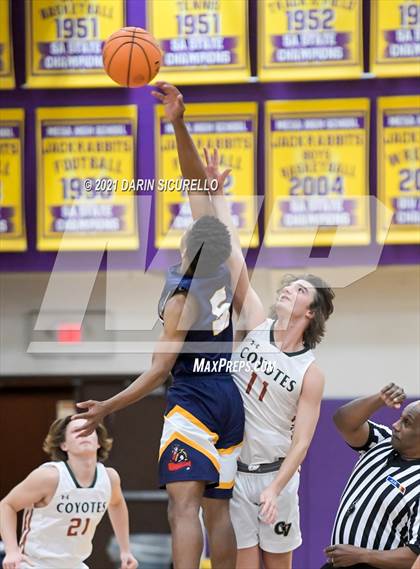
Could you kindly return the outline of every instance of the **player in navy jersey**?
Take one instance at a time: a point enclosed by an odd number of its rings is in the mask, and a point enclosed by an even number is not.
[[[137,379],[125,390],[105,402],[89,401],[77,404],[85,412],[75,416],[87,419],[86,426],[80,432],[88,435],[104,417],[139,400],[165,381],[171,371],[174,381],[169,391],[159,455],[159,469],[160,485],[166,486],[169,496],[169,519],[172,533],[174,569],[198,569],[203,546],[199,510],[202,504],[210,542],[212,565],[215,569],[233,569],[236,558],[236,541],[229,514],[229,499],[232,495],[238,455],[243,438],[244,418],[242,399],[230,373],[232,340],[230,271],[223,265],[231,253],[230,234],[225,225],[213,216],[196,215],[197,200],[192,199],[193,216],[198,219],[186,232],[181,241],[181,264],[169,269],[164,289],[159,304],[159,315],[163,323],[163,331],[155,349],[151,368]],[[155,92],[155,96],[164,103],[167,117],[173,124],[179,150],[183,145],[191,149],[190,136],[183,120],[178,120],[179,100],[166,99],[165,86],[159,83],[163,93]],[[184,179],[199,179],[204,185],[206,181],[202,168],[195,169],[196,160],[191,160],[187,152],[179,152],[181,169]]]
[[[261,556],[267,569],[292,569],[292,553],[301,543],[298,500],[299,467],[305,456],[313,435],[319,414],[324,382],[323,374],[316,365],[311,351],[322,338],[325,331],[325,322],[333,311],[333,292],[323,280],[313,275],[289,276],[278,293],[273,318],[267,318],[261,300],[251,286],[236,229],[233,223],[229,205],[223,198],[223,187],[230,170],[219,173],[217,147],[211,153],[204,148],[207,164],[205,169],[192,140],[184,141],[179,154],[180,160],[208,177],[208,187],[214,191],[188,192],[194,219],[213,213],[230,229],[232,241],[232,253],[227,262],[235,289],[233,303],[236,311],[244,321],[245,339],[235,351],[232,361],[232,373],[244,399],[245,417],[245,431],[231,507],[231,514],[238,544],[237,569],[259,568]],[[165,94],[163,102],[176,108],[177,122],[182,123],[184,111],[182,96],[174,86],[163,84],[161,88]],[[212,183],[216,179],[216,189]]]

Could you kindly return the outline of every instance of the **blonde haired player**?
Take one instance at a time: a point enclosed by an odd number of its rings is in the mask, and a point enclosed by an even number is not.
[[[57,419],[51,426],[42,448],[53,460],[35,469],[0,502],[0,532],[5,545],[6,556],[3,562],[3,569],[87,569],[84,561],[91,554],[93,537],[98,524],[107,510],[121,551],[121,569],[136,569],[138,564],[129,549],[129,533],[128,510],[121,490],[119,474],[113,469],[105,467],[102,463],[107,457],[112,444],[103,425],[87,437],[81,437],[76,430],[85,422],[81,419],[72,422],[70,416],[63,419]],[[23,526],[20,544],[16,540],[17,512],[24,509]]]

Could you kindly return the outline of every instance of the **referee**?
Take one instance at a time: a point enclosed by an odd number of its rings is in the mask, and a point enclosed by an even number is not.
[[[399,419],[392,426],[392,430],[369,420],[370,416],[384,405],[398,409],[405,398],[404,390],[391,382],[376,395],[355,400],[339,408],[334,417],[335,424],[346,442],[361,455],[344,489],[336,516],[332,537],[332,545],[324,550],[329,561],[322,569],[341,567],[389,569],[411,569],[420,551],[420,401],[413,402],[404,409]]]

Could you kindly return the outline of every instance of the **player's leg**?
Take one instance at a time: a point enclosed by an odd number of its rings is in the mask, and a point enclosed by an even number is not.
[[[237,556],[236,569],[260,569],[260,550],[258,546],[256,546],[240,549],[239,548],[237,552]]]
[[[224,499],[204,498],[203,502],[204,522],[208,533],[212,566],[213,569],[231,569],[235,567],[237,546],[234,532],[230,517],[229,506],[229,499]]]
[[[265,569],[292,569],[292,552],[282,553],[272,553],[264,551],[263,550],[262,555]]]
[[[235,479],[235,485],[233,489],[233,496],[230,502],[230,512],[237,543],[237,554],[236,569],[259,569],[260,565],[260,550],[258,544],[258,529],[259,525],[258,514],[259,509],[258,502],[259,493],[254,491],[252,481],[253,475],[238,472]]]
[[[175,569],[198,569],[203,546],[203,539],[201,525],[199,519],[199,512],[206,484],[217,484],[219,480],[219,474],[220,466],[218,452],[214,445],[217,435],[201,421],[203,415],[201,407],[196,410],[200,413],[200,419],[189,410],[176,404],[172,406],[165,416],[159,456],[159,477],[161,487],[166,487],[169,495],[169,505],[168,512],[173,541],[173,556]]]
[[[167,484],[167,491],[169,496],[168,515],[172,536],[172,543],[173,563],[175,569],[195,569],[199,567],[200,560],[203,548],[203,541],[202,530],[199,518],[199,512],[205,485],[205,481],[182,481]]]
[[[237,396],[236,388],[232,382],[231,387],[221,385],[221,400],[229,400],[229,405],[221,414],[219,420],[222,427],[219,432],[220,436],[216,446],[220,467],[219,485],[214,488],[209,488],[205,490],[203,503],[204,519],[210,542],[210,555],[213,567],[217,569],[231,569],[235,566],[237,545],[230,515],[230,501],[232,497],[238,459],[243,439],[243,412],[242,399],[229,397],[232,393]]]

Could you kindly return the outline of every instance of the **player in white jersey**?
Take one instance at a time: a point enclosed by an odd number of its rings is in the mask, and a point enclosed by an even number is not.
[[[271,320],[267,318],[262,303],[250,283],[238,236],[231,217],[230,206],[223,196],[223,186],[229,171],[220,172],[217,150],[211,155],[205,150],[208,177],[218,179],[218,190],[211,195],[189,196],[190,200],[200,201],[202,216],[214,212],[230,229],[232,241],[232,254],[228,261],[234,290],[234,309],[243,321],[242,329],[246,336],[233,355],[231,371],[243,397],[245,412],[245,435],[231,505],[231,515],[238,547],[237,569],[258,569],[261,555],[266,569],[290,569],[292,565],[292,551],[301,544],[298,501],[299,468],[307,452],[317,424],[324,385],[324,376],[316,365],[311,351],[324,335],[326,321],[332,312],[334,293],[322,279],[313,275],[289,276],[279,289]],[[199,154],[190,151],[190,159],[194,161]]]
[[[267,318],[263,305],[255,290],[251,287],[237,232],[231,218],[230,207],[223,194],[223,187],[228,171],[218,174],[219,155],[215,150],[211,157],[206,151],[208,177],[218,178],[218,190],[211,200],[215,213],[230,229],[232,236],[232,253],[229,263],[234,288],[234,308],[242,321],[241,330],[245,337],[233,355],[233,375],[243,397],[245,412],[245,433],[231,505],[231,515],[238,546],[237,569],[258,569],[261,555],[266,569],[292,569],[292,551],[301,544],[298,497],[299,469],[311,442],[318,420],[324,385],[324,375],[315,363],[312,350],[321,340],[325,331],[325,322],[332,313],[334,293],[322,279],[313,275],[286,276],[277,292],[276,302],[272,309],[272,318]]]
[[[3,569],[78,569],[87,568],[84,562],[92,552],[92,541],[96,527],[107,510],[120,548],[121,556],[121,569],[137,569],[138,563],[129,551],[129,534],[128,511],[121,489],[119,475],[114,469],[105,467],[102,463],[107,457],[112,444],[103,425],[87,437],[81,437],[76,431],[85,420],[72,421],[70,416],[63,419],[57,419],[51,426],[42,448],[53,459],[33,471],[0,502],[0,532],[5,545],[6,556],[3,562]],[[19,545],[17,539],[17,512],[24,510],[22,534]]]

